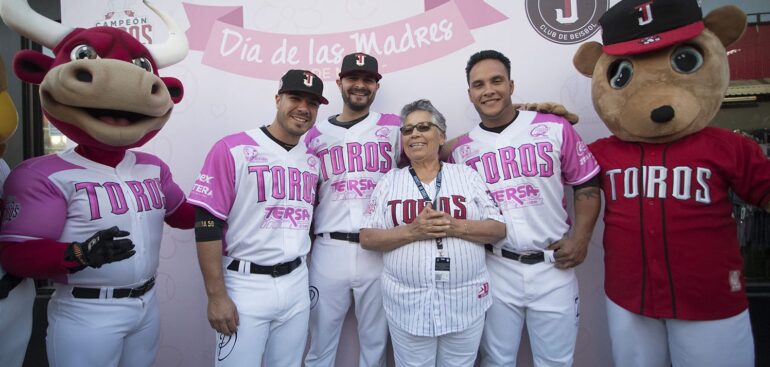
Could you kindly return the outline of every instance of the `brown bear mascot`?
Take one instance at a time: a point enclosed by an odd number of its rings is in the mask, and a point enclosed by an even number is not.
[[[770,162],[755,142],[729,131],[707,126],[719,109],[730,78],[725,47],[740,38],[746,26],[746,16],[735,6],[724,6],[703,17],[698,0],[623,0],[608,10],[601,19],[603,45],[593,42],[582,45],[573,60],[578,71],[592,78],[592,97],[596,111],[613,135],[589,145],[601,166],[602,186],[606,205],[604,214],[605,282],[609,327],[615,365],[621,366],[754,366],[754,350],[735,220],[732,216],[731,190],[745,201],[770,210]]]

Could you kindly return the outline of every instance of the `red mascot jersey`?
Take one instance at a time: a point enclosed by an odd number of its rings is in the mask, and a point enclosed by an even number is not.
[[[655,144],[624,142],[613,136],[596,141],[589,147],[601,166],[602,187],[605,199],[604,223],[605,275],[605,292],[611,300],[629,311],[650,317],[692,320],[713,320],[734,316],[747,308],[742,262],[728,189],[732,190],[745,201],[764,208],[770,200],[770,162],[756,143],[747,138],[723,129],[708,127],[701,131],[668,144]]]

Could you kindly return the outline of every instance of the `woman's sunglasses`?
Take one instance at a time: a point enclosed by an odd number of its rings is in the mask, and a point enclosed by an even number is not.
[[[416,124],[412,125],[404,126],[400,127],[400,131],[402,135],[407,136],[412,134],[415,129],[419,132],[424,133],[430,130],[434,126],[439,127],[431,122],[425,122],[420,122]]]

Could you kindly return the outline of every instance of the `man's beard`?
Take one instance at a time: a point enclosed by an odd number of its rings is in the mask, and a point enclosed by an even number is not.
[[[374,100],[374,94],[372,93],[364,97],[368,97],[367,101],[363,103],[354,103],[350,91],[343,96],[343,100],[346,106],[347,106],[352,110],[358,112],[363,111],[370,107]]]

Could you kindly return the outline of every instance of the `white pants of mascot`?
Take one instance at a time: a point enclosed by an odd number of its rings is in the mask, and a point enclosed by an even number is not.
[[[140,297],[110,298],[109,289],[103,288],[101,298],[75,298],[72,294],[72,285],[56,284],[54,293],[48,305],[48,327],[46,341],[48,359],[52,367],[102,366],[107,367],[149,367],[153,365],[158,349],[160,333],[160,323],[159,308],[156,295],[157,286]]]
[[[614,362],[616,366],[641,367],[668,367],[672,365],[678,367],[754,367],[754,346],[748,309],[735,316],[724,319],[709,321],[694,321],[671,319],[654,319],[630,312],[607,299],[607,310]]]
[[[312,300],[310,322],[310,349],[305,359],[305,367],[319,367],[334,366],[343,323],[350,307],[354,305],[358,328],[358,337],[360,348],[359,367],[385,367],[385,354],[388,336],[388,326],[382,303],[380,279],[383,267],[382,253],[362,249],[360,244],[318,236],[314,241],[310,264],[310,290]]]

